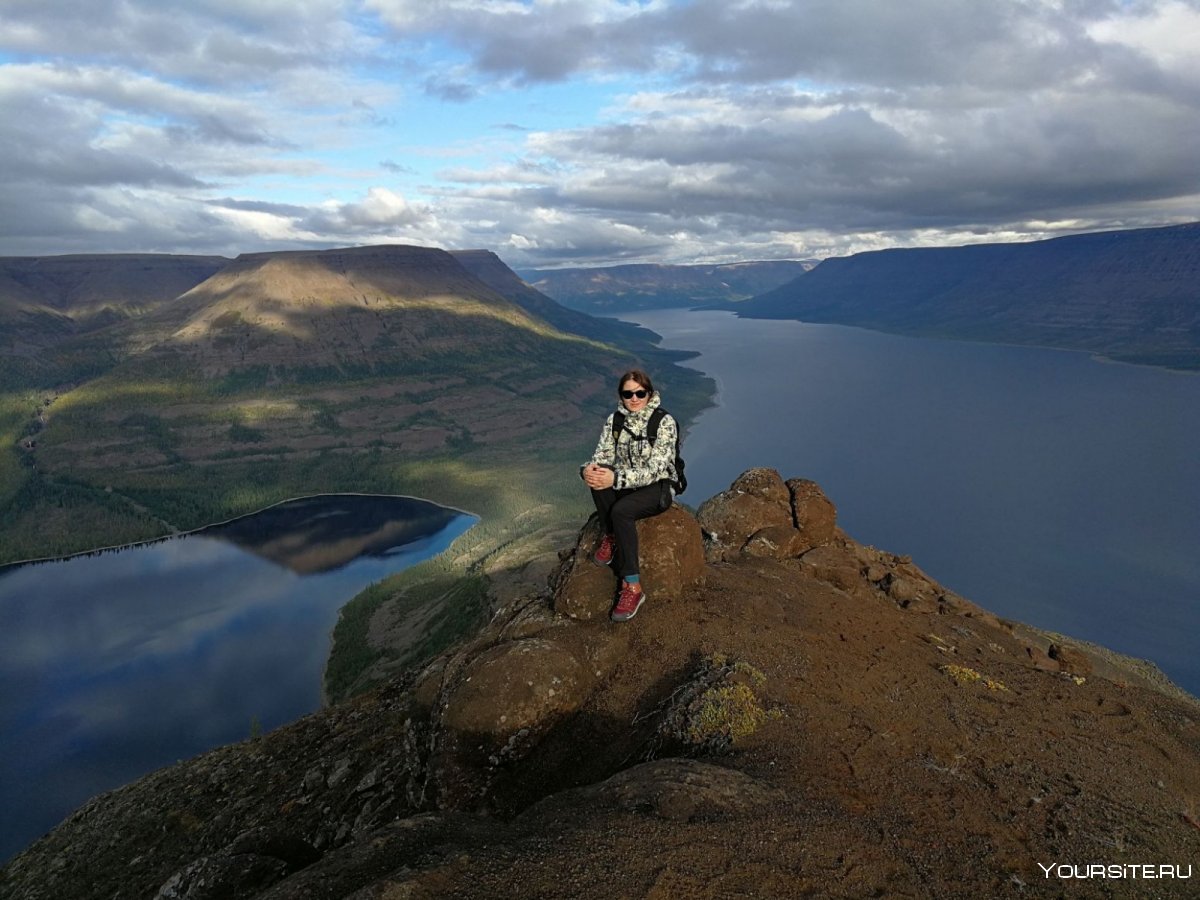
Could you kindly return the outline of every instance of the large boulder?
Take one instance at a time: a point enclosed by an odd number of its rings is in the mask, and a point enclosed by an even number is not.
[[[805,479],[790,479],[785,483],[789,491],[794,523],[801,536],[798,544],[803,547],[801,553],[813,548],[828,544],[834,539],[836,531],[836,508],[815,482]]]
[[[1092,674],[1093,667],[1087,654],[1081,650],[1061,643],[1051,643],[1048,652],[1049,657],[1057,662],[1061,671],[1078,676],[1087,676]]]
[[[764,529],[774,526],[794,529],[794,524],[788,488],[777,470],[766,468],[755,468],[746,471],[733,482],[730,488],[702,503],[698,511],[697,518],[707,541],[706,548],[710,561],[722,561],[734,558],[739,555],[751,537]]]
[[[802,572],[816,580],[826,582],[846,592],[852,592],[870,583],[862,571],[856,555],[845,547],[830,545],[811,549],[799,558]]]
[[[556,722],[579,709],[596,684],[592,669],[561,643],[538,636],[497,644],[469,660],[445,695],[437,728],[437,748],[431,760],[430,772],[438,807],[445,809],[469,809],[484,802],[487,786],[498,767],[524,757]]]
[[[442,721],[446,727],[458,732],[478,736],[482,742],[502,747],[517,731],[544,728],[548,720],[574,710],[590,685],[587,673],[572,653],[555,641],[534,637],[500,644],[481,654],[468,665],[459,684],[450,696]]]
[[[694,585],[703,580],[705,563],[702,531],[696,519],[682,507],[673,506],[662,514],[640,521],[638,525],[641,571],[640,575],[650,598],[679,599]]]
[[[836,535],[836,509],[815,483],[804,479],[783,480],[777,471],[767,468],[754,468],[746,471],[733,482],[729,489],[704,502],[698,512],[698,520],[705,534],[707,559],[712,562],[729,561],[743,554],[783,559],[797,557],[814,548],[830,543]]]
[[[553,613],[546,597],[518,601],[501,608],[477,638],[426,667],[413,684],[405,734],[406,754],[413,760],[412,779],[404,785],[412,807],[448,810],[474,810],[487,805],[492,783],[511,765],[528,755],[555,726],[577,712],[626,654],[632,632],[604,622],[581,623]]]
[[[657,599],[677,599],[702,579],[705,561],[703,539],[700,527],[695,518],[680,506],[674,505],[663,513],[637,522],[641,576],[650,603]],[[600,539],[598,517],[593,515],[582,530],[575,546],[566,556],[552,580],[554,610],[559,614],[583,621],[593,621],[606,618],[612,608],[619,585],[611,568],[592,563],[591,556]]]

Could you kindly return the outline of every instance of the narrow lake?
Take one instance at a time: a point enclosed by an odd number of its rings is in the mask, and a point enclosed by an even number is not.
[[[754,465],[817,481],[838,507],[839,524],[857,540],[912,557],[931,577],[1000,615],[1085,639],[1154,662],[1179,685],[1200,696],[1200,420],[1200,376],[1098,361],[1084,353],[894,336],[847,327],[786,321],[742,320],[723,312],[653,311],[626,316],[664,336],[663,346],[701,352],[686,364],[712,375],[719,384],[719,405],[702,414],[684,441],[689,487],[682,500],[696,506]]]
[[[291,501],[238,520],[160,542],[0,570],[0,817],[0,861],[6,860],[93,795],[128,782],[154,769],[294,720],[320,707],[322,674],[339,608],[367,585],[439,553],[476,521],[474,517],[411,498],[337,495]]]

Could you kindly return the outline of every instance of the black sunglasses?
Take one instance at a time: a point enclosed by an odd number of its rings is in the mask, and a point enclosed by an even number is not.
[[[621,390],[619,395],[626,400],[635,398],[642,399],[648,397],[648,391],[643,389],[635,391]]]

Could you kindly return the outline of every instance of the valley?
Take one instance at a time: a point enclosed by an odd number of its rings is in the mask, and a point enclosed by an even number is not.
[[[0,509],[0,562],[52,557],[194,529],[298,496],[344,492],[412,495],[472,512],[483,520],[439,559],[407,571],[348,606],[338,627],[326,687],[336,697],[463,634],[487,608],[487,573],[503,579],[516,544],[523,564],[549,548],[588,508],[577,478],[577,464],[590,452],[617,373],[638,361],[655,369],[682,419],[708,403],[710,381],[673,364],[688,354],[658,350],[645,331],[566,310],[524,285],[495,258],[476,259],[503,288],[507,276],[513,300],[473,274],[445,251],[413,247],[374,247],[349,250],[245,255],[181,293],[79,337],[107,367],[86,378],[81,368],[54,370],[76,380],[29,385],[9,384],[0,403],[7,446]],[[401,608],[436,627],[405,630]],[[465,601],[445,612],[441,600],[449,592]],[[377,638],[397,632],[413,633],[409,642]],[[114,274],[107,282],[116,297],[125,283]],[[544,316],[587,332],[563,330]],[[381,633],[377,615],[393,623]],[[10,345],[9,364],[20,363]]]
[[[302,495],[342,491],[419,496],[481,517],[440,555],[372,584],[340,610],[323,679],[324,709],[268,734],[220,748],[96,798],[4,869],[2,877],[31,898],[102,882],[113,895],[181,884],[196,876],[238,880],[246,860],[272,868],[264,883],[236,882],[246,896],[282,896],[323,882],[342,890],[488,885],[501,897],[529,888],[551,897],[563,865],[545,836],[564,834],[555,809],[570,810],[583,864],[569,882],[582,896],[610,861],[581,849],[609,845],[610,821],[650,840],[695,843],[666,850],[671,865],[693,866],[693,849],[717,859],[728,884],[844,885],[855,894],[933,885],[948,897],[965,883],[1002,887],[1030,877],[1033,859],[1087,850],[1090,832],[1116,833],[1131,860],[1148,847],[1185,856],[1194,843],[1176,800],[1194,794],[1194,701],[1146,661],[994,615],[928,577],[906,552],[914,520],[947,511],[958,491],[889,501],[886,486],[932,464],[966,477],[989,460],[979,447],[897,465],[871,462],[870,450],[908,442],[896,415],[935,437],[979,408],[940,389],[926,351],[901,366],[869,331],[859,356],[838,351],[835,332],[761,324],[758,339],[734,341],[718,327],[704,353],[754,353],[736,363],[750,390],[686,350],[666,350],[646,328],[566,310],[519,279],[492,254],[388,247],[241,256],[175,297],[57,339],[65,378],[7,383],[1,406],[8,435],[0,542],[6,560],[167,534]],[[804,469],[785,483],[773,468],[750,469],[693,513],[681,505],[657,520],[647,584],[655,599],[632,630],[610,626],[611,574],[586,560],[594,536],[579,529],[590,508],[576,474],[611,403],[612,376],[636,362],[651,369],[674,415],[693,424],[721,384],[727,427],[697,433],[688,450],[698,503],[749,456]],[[847,528],[873,507],[894,517],[897,554],[859,543],[835,524],[836,509],[809,477],[818,473],[846,497]],[[710,816],[760,822],[765,820],[800,856],[704,824]],[[668,743],[718,696],[745,704],[720,709],[716,732],[694,745]],[[862,863],[836,875],[806,869],[832,836]],[[1023,556],[992,541],[960,561],[970,571]],[[927,427],[936,403],[905,409],[910,381],[945,399],[945,424]],[[770,376],[763,349],[773,341],[782,358],[809,360],[807,375]],[[993,370],[989,349],[939,341],[938,353]],[[820,470],[831,457],[868,463],[883,484]],[[640,866],[623,875],[622,885],[677,884],[675,876]],[[1028,350],[1016,371],[1034,381],[1055,369]],[[1044,422],[1016,422],[1015,441],[1063,418],[1049,409]],[[973,513],[959,521],[1014,531],[1011,524]],[[1099,752],[1117,736],[1125,753],[1115,767]],[[957,820],[914,808],[933,795]],[[848,424],[853,431],[823,446],[815,433]],[[860,396],[817,402],[837,385]],[[691,323],[679,323],[677,347],[690,347]],[[1053,805],[1007,803],[1027,791]],[[777,424],[782,412],[803,427],[793,436]],[[719,766],[686,758],[727,755]],[[1164,787],[1147,793],[1144,770]]]

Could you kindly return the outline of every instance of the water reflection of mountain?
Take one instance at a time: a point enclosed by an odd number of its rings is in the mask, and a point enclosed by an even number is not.
[[[404,545],[438,533],[460,513],[414,498],[356,495],[325,495],[286,502],[238,520],[204,529],[200,534],[229,542],[302,575],[336,570],[358,557],[384,557]]]

